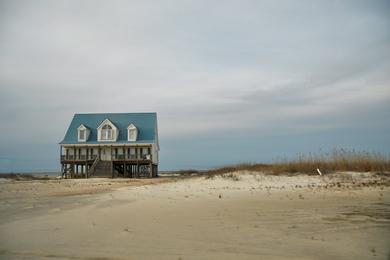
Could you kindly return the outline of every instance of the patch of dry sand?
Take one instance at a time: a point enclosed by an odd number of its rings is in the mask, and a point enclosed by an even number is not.
[[[103,193],[68,196],[61,195],[61,189],[67,189],[70,182],[59,183],[59,193],[43,192],[51,183],[14,183],[11,189],[32,189],[24,192],[16,192],[17,196],[6,195],[9,184],[1,183],[0,226],[0,258],[11,259],[228,259],[388,259],[390,240],[390,192],[388,177],[369,174],[349,173],[327,176],[270,176],[245,172],[207,178],[191,178],[180,181],[138,186],[124,183]],[[84,185],[116,184],[117,180],[90,179],[85,181]],[[34,208],[25,204],[36,189],[35,184],[39,186]],[[75,191],[83,190],[75,187]]]

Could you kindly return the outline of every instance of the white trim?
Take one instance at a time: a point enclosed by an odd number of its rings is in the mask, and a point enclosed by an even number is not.
[[[154,143],[135,143],[125,143],[127,144],[121,143],[110,143],[92,144],[84,144],[78,143],[80,144],[60,144],[61,146],[66,147],[80,146],[84,147],[88,146],[99,147],[99,146],[104,147],[116,146],[120,147],[127,146],[131,147],[136,146],[134,147],[140,146],[144,146],[153,145]]]
[[[128,124],[130,125],[126,128],[129,129],[137,129],[135,125],[131,123],[132,124]]]
[[[77,138],[78,142],[86,142],[88,140],[90,132],[90,130],[82,124],[77,128]],[[85,131],[84,136],[84,138],[80,138],[80,131]]]
[[[160,147],[158,133],[158,128],[157,119],[156,117],[155,130],[155,138],[154,142],[156,143],[157,147],[157,152],[160,151]]]
[[[97,128],[97,129],[101,129],[103,126],[104,125],[108,123],[109,124],[113,126],[113,127],[117,127],[107,118],[106,119],[102,121],[102,122]]]
[[[128,141],[136,141],[137,139],[138,134],[138,130],[134,124],[130,123],[128,127],[127,128],[127,136]],[[130,131],[134,131],[133,135],[134,134],[133,138],[130,138]]]
[[[116,142],[119,135],[119,129],[108,119],[106,119],[98,126],[97,131],[97,141],[102,142]],[[112,139],[107,140],[103,139],[102,138],[101,133],[102,129],[105,125],[109,125],[112,129]]]

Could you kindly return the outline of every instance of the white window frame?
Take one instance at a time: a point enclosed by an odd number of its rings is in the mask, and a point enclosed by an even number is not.
[[[137,141],[138,131],[138,130],[135,126],[134,124],[130,124],[127,129],[128,141]]]
[[[97,131],[97,138],[99,142],[115,142],[117,139],[119,134],[119,130],[118,129],[109,119],[106,119],[98,126]],[[110,131],[109,130],[108,132],[109,128],[111,128]]]
[[[88,140],[89,134],[89,129],[82,124],[76,129],[78,130],[77,133],[78,142],[86,142]],[[81,138],[81,134],[82,130],[84,133],[84,138]]]
[[[85,141],[86,131],[85,129],[80,129],[79,132],[79,140],[81,140]]]
[[[113,129],[109,124],[105,124],[105,126],[104,124],[101,130],[101,140],[104,141],[112,141],[113,139]]]

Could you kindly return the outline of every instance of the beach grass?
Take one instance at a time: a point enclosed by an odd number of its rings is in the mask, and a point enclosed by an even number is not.
[[[322,174],[345,171],[366,172],[390,172],[390,158],[380,153],[374,152],[361,151],[342,149],[334,149],[329,152],[324,152],[304,154],[300,154],[294,158],[284,158],[275,160],[275,162],[270,164],[252,163],[246,163],[221,167],[209,170],[204,173],[208,176],[219,175],[231,172],[240,171],[249,171],[258,172],[260,171],[273,174],[292,174],[297,173],[314,174],[318,174],[317,168]]]

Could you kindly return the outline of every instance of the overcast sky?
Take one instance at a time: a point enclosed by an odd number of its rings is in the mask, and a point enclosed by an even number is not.
[[[161,146],[160,169],[205,168],[243,162],[270,162],[281,157],[336,147],[390,153],[390,1],[317,1],[313,0],[287,1],[238,0],[226,1],[177,0],[167,1],[0,1],[0,171],[54,171],[59,169],[59,146],[74,113],[99,112],[157,112]]]

